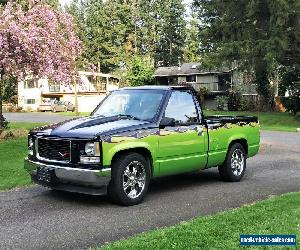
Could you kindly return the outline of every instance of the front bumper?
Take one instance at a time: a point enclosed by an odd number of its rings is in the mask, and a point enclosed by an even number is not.
[[[31,177],[34,182],[54,189],[72,192],[83,193],[87,194],[100,195],[107,193],[107,187],[110,181],[111,177],[111,168],[106,168],[98,170],[79,169],[79,168],[64,167],[51,164],[46,164],[39,162],[33,161],[26,158],[24,161],[24,167],[31,176]],[[43,172],[43,178],[37,174]]]

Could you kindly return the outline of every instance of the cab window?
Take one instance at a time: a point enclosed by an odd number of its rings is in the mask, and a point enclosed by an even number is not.
[[[175,124],[178,125],[189,125],[199,123],[199,120],[193,96],[189,91],[173,91],[167,105],[165,112],[165,117],[171,118],[175,119]]]

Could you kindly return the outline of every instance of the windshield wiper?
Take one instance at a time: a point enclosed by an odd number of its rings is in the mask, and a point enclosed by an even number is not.
[[[139,118],[132,115],[124,114],[118,114],[120,115],[115,115],[120,118],[125,118],[135,120],[143,120]]]
[[[104,115],[100,115],[96,114],[91,116],[95,117],[104,118],[106,117]]]

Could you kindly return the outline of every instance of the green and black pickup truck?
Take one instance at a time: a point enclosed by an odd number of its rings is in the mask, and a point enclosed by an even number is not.
[[[132,205],[140,203],[146,195],[151,178],[196,171],[212,167],[218,167],[221,178],[226,181],[240,181],[246,171],[246,159],[258,153],[260,140],[258,119],[254,117],[242,116],[214,116],[204,117],[201,107],[194,90],[188,87],[174,86],[141,86],[143,87],[123,88],[112,92],[104,99],[88,117],[73,119],[64,122],[35,129],[29,133],[28,142],[28,156],[25,160],[25,168],[31,176],[34,182],[57,190],[99,195],[108,193],[112,201],[124,205]]]

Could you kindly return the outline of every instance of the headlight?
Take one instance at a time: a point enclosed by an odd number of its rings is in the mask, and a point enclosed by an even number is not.
[[[85,153],[88,155],[92,155],[90,156],[95,155],[95,150],[94,143],[86,143],[85,146]]]
[[[31,136],[28,140],[28,154],[32,156],[33,156],[34,152],[34,141],[32,137]]]
[[[91,143],[86,143],[85,146],[85,153],[89,156],[100,156],[100,147],[99,142],[95,142]]]
[[[98,142],[90,142],[85,144],[85,155],[81,155],[80,158],[80,163],[83,164],[93,164],[100,163],[100,143]]]

